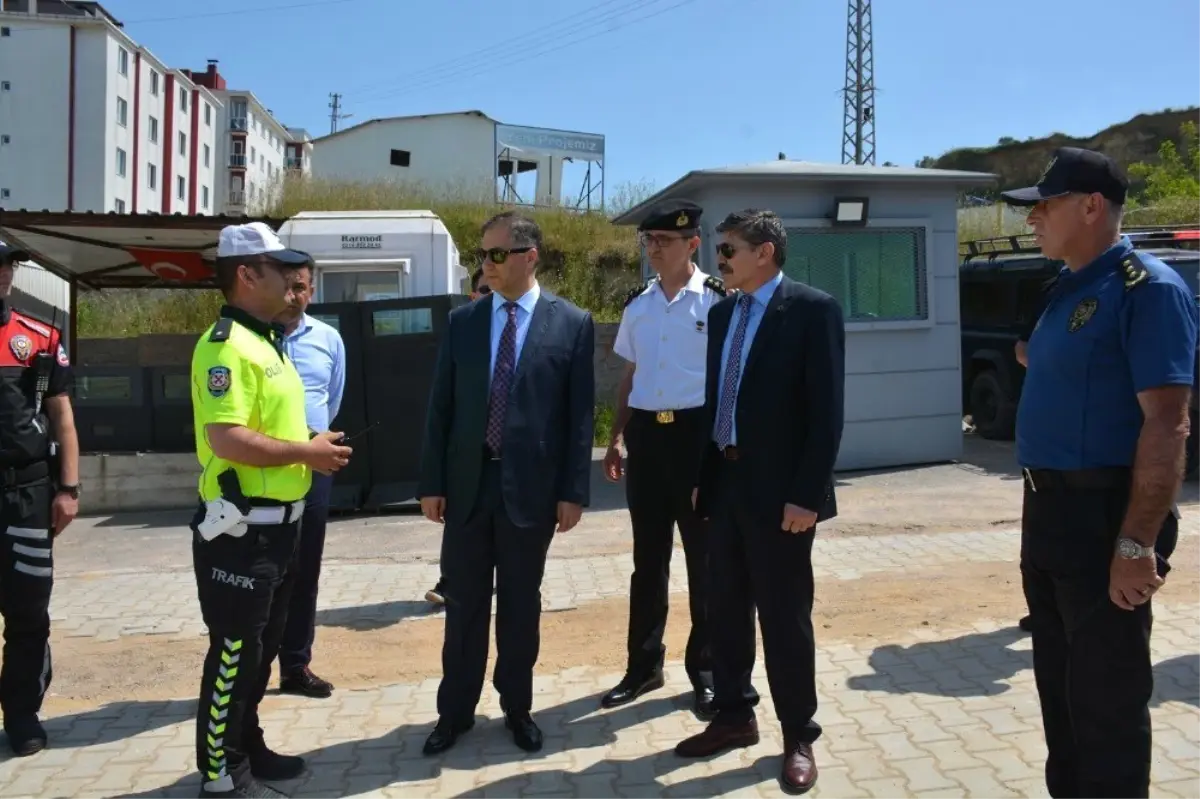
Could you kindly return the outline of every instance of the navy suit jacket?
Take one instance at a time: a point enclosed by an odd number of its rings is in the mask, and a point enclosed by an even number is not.
[[[734,413],[741,484],[737,492],[745,508],[772,526],[781,524],[784,505],[790,503],[817,513],[819,522],[838,514],[832,475],[840,447],[844,421],[845,326],[841,308],[832,296],[784,276],[768,303],[746,359]],[[723,456],[712,442],[711,430],[718,408],[722,350],[739,294],[731,294],[712,308],[709,315],[706,399],[709,444],[701,464],[697,509],[706,517],[711,514],[719,461]]]
[[[507,408],[503,434],[501,467],[505,509],[512,523],[523,528],[555,524],[558,501],[588,506],[594,429],[594,323],[590,314],[543,289],[535,306],[527,336],[519,356]],[[446,523],[465,523],[476,505],[482,475],[490,384],[491,295],[453,310],[440,344],[428,409],[418,495],[446,497]]]

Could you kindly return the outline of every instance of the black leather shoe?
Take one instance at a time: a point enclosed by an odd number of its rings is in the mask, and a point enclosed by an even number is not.
[[[303,774],[305,769],[305,762],[302,757],[279,754],[267,748],[252,752],[249,757],[251,773],[256,779],[269,782],[295,779]]]
[[[1027,632],[1032,632],[1032,619],[1031,615],[1027,615],[1019,620],[1018,625],[1021,630]]]
[[[519,748],[529,752],[535,752],[540,751],[543,745],[543,735],[528,713],[514,714],[505,715],[505,727],[512,732],[514,741]]]
[[[703,687],[695,689],[693,711],[695,716],[701,721],[710,722],[716,717],[716,711],[714,707],[714,690],[710,687]]]
[[[30,718],[12,722],[5,722],[4,727],[11,749],[17,757],[28,757],[40,752],[46,748],[48,740],[47,733],[36,716]]]
[[[662,672],[655,672],[643,680],[627,674],[618,685],[602,697],[600,705],[604,708],[612,708],[627,704],[635,700],[644,694],[663,687],[665,683]]]
[[[314,698],[327,698],[331,696],[334,686],[329,682],[315,675],[307,666],[299,670],[286,674],[281,678],[280,687],[280,693],[299,695]]]
[[[456,724],[445,718],[440,718],[425,743],[423,749],[424,755],[434,755],[447,751],[455,745],[460,735],[470,730],[474,725],[474,721],[462,724]]]

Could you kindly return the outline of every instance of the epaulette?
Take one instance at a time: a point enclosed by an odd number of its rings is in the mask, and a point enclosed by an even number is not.
[[[52,330],[48,327],[33,321],[18,313],[14,313],[12,317],[28,328],[48,338],[52,335]]]
[[[703,285],[720,296],[726,296],[727,291],[722,280],[714,276],[707,276]]]
[[[224,342],[229,339],[233,326],[233,319],[226,317],[222,317],[217,320],[213,327],[208,340],[211,342]]]
[[[646,281],[645,283],[631,290],[627,296],[623,304],[623,308],[628,306],[639,296],[648,290],[659,278],[655,277]]]
[[[1122,262],[1122,266],[1124,271],[1124,283],[1126,291],[1130,290],[1148,280],[1151,275],[1136,252],[1129,254]]]

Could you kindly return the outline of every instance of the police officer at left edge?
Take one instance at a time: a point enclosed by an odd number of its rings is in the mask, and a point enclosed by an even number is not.
[[[1135,248],[1120,231],[1128,181],[1106,155],[1076,148],[1059,148],[1036,186],[1002,193],[1007,203],[1030,208],[1028,221],[1045,256],[1065,263],[1027,347],[1027,373],[1017,414],[1017,455],[1025,475],[1022,524],[1021,568],[1032,633],[1034,671],[1047,743],[1046,784],[1052,797],[1148,797],[1151,774],[1151,601],[1169,570],[1162,540],[1181,483],[1200,314],[1182,277],[1159,260]]]
[[[4,729],[13,752],[20,757],[35,754],[47,746],[47,735],[37,716],[52,679],[49,606],[53,584],[53,541],[78,514],[78,443],[69,396],[71,369],[58,330],[13,309],[8,300],[18,262],[31,260],[27,252],[0,244],[0,443],[0,530],[5,541],[0,550],[0,609],[4,622],[3,670],[0,674],[0,701]]]
[[[632,526],[634,571],[631,577],[626,672],[619,684],[601,698],[603,708],[625,705],[649,691],[663,687],[664,637],[669,609],[669,577],[676,524],[681,534],[688,579],[691,628],[685,650],[685,668],[694,689],[694,713],[702,720],[712,719],[713,685],[709,623],[707,523],[698,516],[692,504],[693,477],[708,440],[704,406],[709,309],[726,296],[723,282],[702,272],[692,260],[700,244],[699,225],[702,209],[693,203],[679,200],[657,203],[639,226],[639,235],[656,277],[630,292],[612,350],[628,363],[617,391],[615,419],[603,467],[610,482],[625,478],[627,499]],[[619,444],[623,438],[627,453],[624,475]]]

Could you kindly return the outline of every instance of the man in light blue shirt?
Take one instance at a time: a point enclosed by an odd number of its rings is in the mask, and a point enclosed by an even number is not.
[[[297,565],[286,625],[279,652],[282,692],[318,698],[330,697],[334,685],[312,673],[309,667],[312,658],[318,586],[333,477],[314,472],[302,519]],[[295,271],[293,290],[295,301],[278,319],[285,329],[285,351],[301,376],[305,388],[307,425],[315,433],[327,431],[340,410],[345,380],[345,348],[339,332],[327,323],[307,315],[306,310],[312,298],[314,288],[311,267]]]

